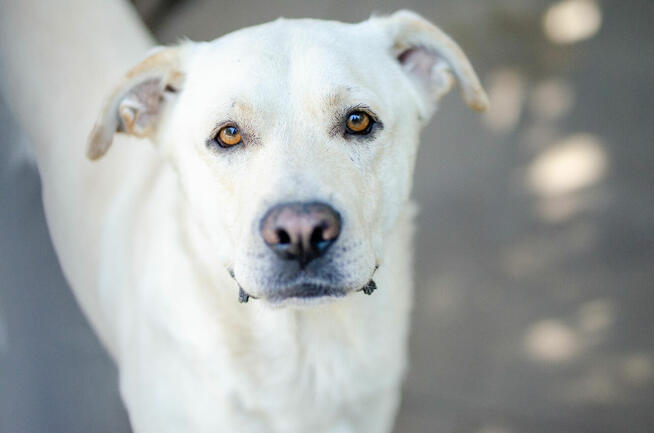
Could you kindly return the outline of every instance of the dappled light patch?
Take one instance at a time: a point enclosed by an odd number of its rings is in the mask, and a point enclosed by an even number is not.
[[[532,360],[554,363],[560,363],[581,358],[582,355],[588,354],[593,347],[602,342],[607,332],[615,323],[615,308],[613,302],[608,299],[595,299],[584,303],[580,306],[575,315],[570,316],[569,320],[559,319],[547,319],[537,322],[530,326],[525,335],[525,347]]]
[[[599,137],[586,133],[576,133],[554,142],[539,153],[527,167],[524,173],[524,183],[531,194],[535,195],[536,199],[535,206],[536,212],[542,221],[549,223],[559,223],[569,219],[585,210],[594,209],[607,202],[606,194],[593,188],[599,184],[605,177],[609,166],[609,159],[603,143]]]
[[[597,34],[601,26],[602,20],[602,13],[597,3],[592,0],[564,0],[556,3],[549,7],[543,16],[543,27],[545,34],[550,41],[557,44],[573,44],[591,38]]]
[[[533,323],[524,334],[524,346],[528,357],[547,372],[550,366],[565,367],[561,372],[566,375],[566,380],[555,384],[553,389],[559,399],[567,404],[583,406],[588,405],[608,405],[620,401],[628,401],[637,389],[649,386],[654,379],[654,358],[651,353],[620,351],[607,353],[606,344],[614,327],[618,321],[615,301],[607,298],[599,298],[582,303],[576,311],[564,317],[546,319]]]
[[[608,166],[608,159],[599,138],[593,135],[584,133],[577,133],[569,136],[555,143],[536,158],[527,169],[526,182],[531,191],[537,195],[548,197],[569,194],[598,183],[605,176]]]
[[[492,131],[500,133],[507,133],[515,129],[520,119],[526,95],[526,80],[522,74],[517,70],[512,68],[502,68],[493,72],[488,79],[488,92],[491,108],[484,116],[484,120],[486,124]]]
[[[553,319],[548,319],[536,323],[529,328],[525,337],[525,344],[527,352],[533,360],[552,363],[560,363],[572,360],[579,354],[581,345],[578,334],[572,327],[559,320]]]
[[[535,196],[534,204],[536,215],[544,222],[552,224],[563,222],[584,211],[595,208],[606,200],[605,194],[598,194],[592,187],[604,178],[608,165],[608,157],[604,149],[604,144],[598,136],[587,133],[575,133],[561,137],[560,122],[573,111],[576,100],[574,86],[566,79],[558,77],[550,77],[534,85],[529,92],[527,103],[529,121],[521,135],[521,150],[530,155],[536,155],[528,165],[515,170],[513,184],[519,189]]]
[[[652,356],[641,353],[627,355],[622,361],[621,366],[622,377],[628,382],[637,385],[645,384],[651,382],[654,377],[654,363]]]
[[[614,324],[615,320],[615,310],[613,305],[608,299],[598,299],[583,304],[579,310],[578,315],[578,322],[580,330],[586,334],[592,335],[604,332]]]

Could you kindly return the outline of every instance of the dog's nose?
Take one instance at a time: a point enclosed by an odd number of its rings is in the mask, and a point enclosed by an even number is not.
[[[328,248],[339,236],[341,227],[341,219],[339,213],[325,203],[310,202],[312,203],[290,203],[277,205],[269,210],[262,219],[260,231],[265,243],[283,259],[298,261],[302,267],[312,260],[323,255]]]

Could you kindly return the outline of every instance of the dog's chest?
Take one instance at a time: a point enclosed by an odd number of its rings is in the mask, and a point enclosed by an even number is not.
[[[378,293],[376,298],[357,294],[338,303],[300,311],[269,310],[253,304],[217,313],[220,320],[214,323],[204,321],[202,309],[191,309],[188,318],[176,317],[176,330],[164,330],[160,323],[143,324],[146,330],[138,347],[148,353],[133,352],[135,365],[123,365],[125,392],[138,400],[134,404],[142,408],[141,414],[157,406],[152,416],[157,418],[162,406],[169,415],[165,426],[155,425],[163,431],[236,431],[265,431],[276,432],[329,431],[328,427],[360,416],[361,406],[383,394],[396,391],[404,365],[405,323],[388,318],[400,313],[392,310],[389,294]],[[153,399],[164,399],[153,406]]]
[[[247,418],[259,413],[269,426],[275,426],[275,431],[319,431],[320,426],[329,425],[346,418],[356,416],[357,408],[369,400],[395,389],[403,368],[404,354],[402,329],[392,329],[383,323],[383,314],[374,314],[370,304],[382,304],[361,295],[361,299],[355,298],[342,303],[309,310],[290,312],[273,311],[269,317],[266,313],[248,324],[250,334],[248,346],[236,345],[226,354],[232,375],[231,402],[235,415]]]

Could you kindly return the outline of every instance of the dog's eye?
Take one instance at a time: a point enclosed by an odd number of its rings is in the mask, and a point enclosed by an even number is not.
[[[224,148],[228,148],[240,144],[242,141],[242,137],[240,131],[236,126],[232,125],[226,125],[219,130],[214,139],[219,146]]]
[[[358,110],[349,113],[346,120],[346,129],[348,133],[356,135],[364,135],[369,134],[371,130],[374,122],[370,115],[363,111]]]

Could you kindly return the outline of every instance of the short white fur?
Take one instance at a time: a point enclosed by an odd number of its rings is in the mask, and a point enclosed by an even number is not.
[[[440,30],[413,12],[402,11],[356,24],[311,20],[281,20],[239,31],[207,43],[186,42],[176,47],[159,49],[128,73],[106,100],[89,140],[87,155],[98,162],[81,161],[82,148],[61,134],[53,140],[72,156],[66,166],[57,166],[62,157],[50,148],[37,146],[37,157],[44,181],[44,198],[53,239],[66,274],[84,310],[119,366],[121,390],[135,433],[219,432],[391,432],[407,360],[407,337],[412,294],[411,243],[415,210],[409,199],[420,131],[456,78],[465,101],[474,109],[485,110],[489,101],[462,50]],[[338,264],[350,291],[347,296],[325,302],[275,306],[262,299],[238,304],[238,286],[227,271],[233,270],[239,283],[254,297],[263,297],[275,268],[259,253],[264,247],[256,228],[263,211],[279,202],[308,200],[327,201],[342,212],[345,223],[337,245]],[[340,133],[330,133],[341,112],[361,104],[372,110],[383,124],[371,140],[347,139]],[[237,121],[249,135],[240,148],[226,151],[207,144],[216,128],[223,120]],[[107,22],[119,23],[128,15],[123,8],[92,0],[90,8],[105,8]],[[373,275],[379,289],[369,297],[358,291]],[[134,30],[136,43],[129,57],[148,44],[147,37]],[[5,91],[15,99],[23,82],[17,77],[17,89]],[[87,101],[79,95],[80,106],[98,106]],[[64,40],[74,31],[59,29]],[[87,89],[103,87],[80,81]],[[36,130],[35,141],[46,136]]]

